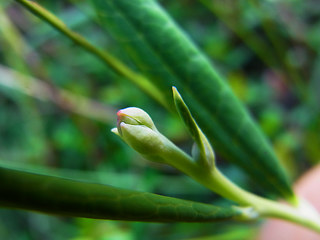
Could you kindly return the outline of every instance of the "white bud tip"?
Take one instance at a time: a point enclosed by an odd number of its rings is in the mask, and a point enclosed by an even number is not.
[[[112,128],[111,131],[113,133],[119,136],[120,136],[120,135],[117,128]]]

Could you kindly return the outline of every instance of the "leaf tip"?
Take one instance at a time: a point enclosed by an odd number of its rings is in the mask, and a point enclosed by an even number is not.
[[[180,100],[181,102],[182,98],[180,94],[175,86],[172,86],[173,98],[175,102],[178,100]]]
[[[177,92],[177,88],[174,86],[172,86],[172,89],[173,93]]]

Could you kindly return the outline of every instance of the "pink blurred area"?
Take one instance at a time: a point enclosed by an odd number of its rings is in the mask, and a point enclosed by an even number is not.
[[[320,234],[297,225],[280,220],[275,219],[267,222],[263,227],[257,239],[258,240],[320,240]],[[320,213],[320,194],[319,190],[320,182],[320,165],[318,165],[301,177],[299,181],[295,185],[295,190],[299,196],[308,200]]]

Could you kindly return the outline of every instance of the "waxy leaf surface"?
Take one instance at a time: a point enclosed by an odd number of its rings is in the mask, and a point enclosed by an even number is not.
[[[234,217],[240,216],[242,212],[238,209],[231,207],[218,207],[211,205],[184,200],[147,193],[117,188],[105,185],[77,181],[56,177],[38,174],[2,167],[0,167],[0,207],[5,207],[22,209],[69,216],[78,217],[134,221],[157,222],[207,222],[219,220],[230,219]]]
[[[96,7],[97,14],[100,18],[102,24],[119,42],[133,60],[142,73],[146,76],[163,92],[169,104],[173,104],[172,100],[171,87],[175,86],[179,89],[197,122],[214,147],[214,150],[232,162],[243,168],[260,187],[266,192],[290,199],[292,195],[291,187],[284,170],[275,155],[270,145],[239,100],[235,96],[226,82],[219,75],[210,62],[192,42],[189,38],[175,23],[160,5],[152,0],[92,0]]]

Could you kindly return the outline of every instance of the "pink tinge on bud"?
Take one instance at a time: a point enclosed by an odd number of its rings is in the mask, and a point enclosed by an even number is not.
[[[118,110],[120,111],[117,111],[117,115],[118,117],[122,115],[123,114],[122,110]]]
[[[123,116],[125,116],[125,115],[122,110],[119,110],[117,113],[117,121],[120,121]]]
[[[117,113],[117,126],[118,132],[120,135],[121,137],[122,133],[121,128],[120,123],[121,125],[121,119],[122,119],[124,115],[122,111],[120,109]]]
[[[156,131],[156,129],[151,118],[150,117],[146,112],[139,108],[133,107],[129,107],[119,110],[117,113],[117,127],[119,135],[122,136],[123,132],[122,130],[121,123],[124,123],[130,125],[139,125],[147,127]]]
[[[133,125],[141,125],[141,123],[137,120],[135,115],[131,112],[127,110],[130,109],[134,109],[132,108],[125,108],[127,109],[122,109],[117,112],[117,126],[119,134],[122,135],[121,127],[121,123],[123,123]]]

